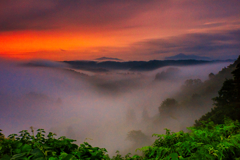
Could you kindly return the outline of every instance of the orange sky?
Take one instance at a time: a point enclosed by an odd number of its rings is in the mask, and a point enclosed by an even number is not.
[[[214,57],[227,57],[226,52],[230,53],[235,56],[240,47],[235,45],[239,41],[236,37],[228,36],[227,41],[225,37],[231,33],[236,32],[240,30],[240,21],[236,18],[240,16],[239,7],[240,3],[236,0],[224,1],[195,1],[185,0],[179,1],[175,0],[163,1],[127,1],[115,2],[111,1],[101,2],[94,1],[88,2],[83,1],[75,2],[37,1],[24,0],[23,2],[10,1],[0,2],[0,29],[0,56],[6,58],[29,59],[70,60],[93,59],[105,56],[119,58],[127,60],[139,60],[162,59],[167,56],[175,55],[181,52],[188,54],[193,54],[205,56],[209,55]],[[214,46],[203,43],[210,40],[209,44],[216,44],[216,38],[220,38],[219,40],[223,45],[218,44]],[[218,48],[223,46],[225,50],[217,53]],[[184,48],[180,39],[184,39]],[[233,46],[227,46],[224,44],[230,44]],[[192,44],[195,37],[195,44]],[[216,36],[221,34],[221,38]],[[213,35],[214,32],[218,34]],[[202,34],[201,36],[195,34]]]
[[[1,48],[1,52],[5,53],[9,57],[13,57],[25,59],[26,58],[35,58],[33,52],[42,51],[43,53],[47,51],[50,52],[54,52],[64,50],[82,50],[90,47],[94,47],[103,46],[107,44],[110,46],[119,45],[118,43],[111,40],[111,38],[103,38],[95,37],[90,34],[86,34],[76,33],[73,34],[69,33],[61,33],[54,31],[22,31],[18,32],[8,32],[1,35],[0,38]],[[42,58],[53,59],[57,58],[53,55],[49,54],[42,57]],[[21,54],[26,53],[26,56]]]
[[[76,54],[79,52],[89,51],[93,54],[88,53],[88,55],[82,53],[74,58],[83,59],[90,59],[93,57],[98,57],[102,55],[94,54],[98,51],[97,47],[127,47],[128,45],[137,41],[140,39],[152,38],[156,38],[156,34],[152,31],[144,31],[146,32],[140,30],[128,31],[115,31],[115,33],[110,33],[106,31],[102,31],[101,33],[84,33],[76,31],[73,33],[66,31],[17,31],[5,32],[0,34],[0,42],[2,47],[0,49],[2,53],[7,54],[4,56],[9,58],[24,59],[31,59],[38,58],[54,60],[65,60],[71,58],[67,52],[71,54]],[[158,36],[158,38],[166,36],[171,35],[171,33],[164,32]]]

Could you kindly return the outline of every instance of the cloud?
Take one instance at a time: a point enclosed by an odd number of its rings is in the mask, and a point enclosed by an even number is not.
[[[224,57],[233,55],[237,55],[239,54],[240,46],[240,29],[236,30],[222,31],[221,32],[213,33],[190,33],[163,39],[153,39],[147,40],[133,44],[134,47],[137,48],[141,49],[146,54],[157,55],[174,55],[180,53],[191,54],[195,54],[201,56],[207,56],[211,55],[213,57]]]
[[[93,0],[87,1],[80,0],[78,1],[74,0],[66,1],[62,0],[58,1],[51,0],[37,1],[25,0],[20,2],[11,0],[5,2],[3,1],[0,2],[0,7],[1,11],[0,18],[0,31],[21,30],[40,30],[58,28],[64,28],[67,26],[90,27],[90,26],[95,28],[95,24],[99,27],[107,25],[110,23],[117,23],[122,20],[126,20],[130,18],[139,12],[143,12],[145,10],[150,8],[146,7],[154,1],[137,1],[112,1],[108,0],[104,1]]]
[[[0,2],[1,6],[0,8],[2,12],[1,11],[0,18],[0,29],[1,31],[22,30],[30,29],[35,30],[51,29],[53,26],[49,25],[44,25],[43,21],[48,21],[48,17],[52,15],[54,12],[54,5],[53,1],[33,1],[25,0],[20,2],[12,1],[14,0],[10,0],[8,1],[2,1]]]
[[[25,30],[36,30],[72,28],[85,29],[92,29],[97,30],[105,28],[118,29],[118,28],[125,29],[134,27],[147,26],[165,28],[172,28],[174,23],[176,27],[192,26],[193,23],[196,27],[197,22],[205,23],[209,23],[212,21],[227,20],[239,17],[239,8],[240,2],[237,0],[231,0],[227,1],[223,0],[215,1],[209,1],[207,0],[199,1],[181,0],[183,1],[170,0],[166,1],[148,0],[149,1],[141,0],[137,1],[131,0],[114,1],[108,0],[103,1],[95,0],[83,1],[85,0],[71,0],[67,1],[63,0],[55,1],[57,0],[51,0],[35,1],[27,0],[19,1],[10,0],[6,1],[0,1],[0,31]]]
[[[130,44],[129,46],[123,47],[103,47],[95,48],[95,54],[107,56],[116,56],[122,59],[127,60],[140,60],[159,59],[163,59],[166,57],[173,56],[180,53],[183,53],[187,55],[193,55],[207,57],[214,59],[234,59],[238,57],[240,49],[240,29],[235,29],[231,30],[221,30],[213,32],[197,33],[191,33],[165,38],[152,39],[148,39],[134,43]],[[92,53],[89,51],[85,51],[85,53]]]

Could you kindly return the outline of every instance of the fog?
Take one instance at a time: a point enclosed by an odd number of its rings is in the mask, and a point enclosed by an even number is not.
[[[39,66],[23,65],[28,62],[20,61],[5,60],[1,59],[0,64],[0,128],[5,136],[15,133],[19,135],[19,131],[26,130],[31,134],[30,126],[34,127],[36,136],[37,129],[41,128],[45,130],[47,136],[49,132],[53,132],[57,134],[56,138],[64,136],[78,141],[73,142],[78,145],[86,141],[95,147],[106,148],[110,156],[115,155],[115,151],[119,150],[121,155],[127,154],[134,146],[133,142],[126,140],[128,131],[136,130],[140,130],[149,137],[154,133],[164,134],[166,125],[172,131],[176,132],[180,130],[180,123],[183,124],[184,120],[180,122],[175,120],[169,120],[164,125],[153,125],[152,121],[146,122],[142,122],[142,115],[144,110],[148,112],[150,119],[159,116],[158,108],[163,100],[171,97],[178,92],[185,80],[191,78],[204,80],[208,79],[208,74],[212,72],[215,74],[223,68],[228,66],[232,62],[184,67],[177,67],[180,71],[172,80],[156,81],[155,78],[156,74],[166,70],[170,67],[165,67],[152,71],[144,72],[113,71],[106,73],[97,73],[85,72],[69,70],[69,66],[61,63],[45,61],[31,61]],[[188,119],[188,115],[183,115],[186,122]],[[150,145],[156,138],[152,138]]]

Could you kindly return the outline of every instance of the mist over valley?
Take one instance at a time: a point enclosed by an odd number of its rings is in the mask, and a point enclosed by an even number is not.
[[[30,130],[30,125],[36,129],[43,128],[47,133],[52,132],[57,134],[56,138],[63,136],[76,140],[75,144],[79,145],[85,141],[89,142],[93,146],[97,146],[108,150],[109,155],[114,155],[117,149],[123,154],[130,152],[134,153],[135,149],[142,146],[151,145],[155,138],[151,137],[153,133],[164,134],[166,127],[172,131],[176,132],[182,130],[187,131],[185,128],[195,123],[194,121],[213,108],[211,99],[217,92],[208,95],[197,102],[195,110],[170,110],[168,115],[164,115],[165,112],[160,113],[159,108],[163,101],[169,98],[174,98],[180,103],[184,103],[189,97],[186,96],[193,92],[186,88],[186,80],[189,79],[195,80],[200,79],[201,81],[193,81],[201,83],[209,80],[209,73],[216,74],[225,67],[229,66],[233,62],[224,62],[185,66],[172,66],[170,65],[147,71],[140,71],[113,69],[106,72],[96,72],[83,70],[74,68],[70,65],[63,62],[52,62],[34,61],[28,62],[4,60],[2,59],[0,65],[0,100],[1,104],[0,121],[0,127],[3,131],[2,132],[6,137],[13,133],[17,133],[22,130]],[[139,139],[130,141],[127,135],[132,130],[140,131],[147,136],[149,140]]]

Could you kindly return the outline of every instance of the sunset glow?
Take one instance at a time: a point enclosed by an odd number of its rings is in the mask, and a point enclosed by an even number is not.
[[[231,57],[236,57],[240,48],[239,41],[236,34],[230,35],[232,33],[239,33],[240,27],[240,12],[238,7],[240,2],[236,0],[227,1],[191,1],[187,0],[179,1],[174,0],[166,1],[117,1],[96,2],[80,1],[59,2],[51,1],[33,1],[25,0],[24,3],[11,0],[2,2],[0,8],[2,12],[0,15],[0,56],[5,58],[30,59],[38,58],[56,60],[91,59],[103,56],[117,57],[127,60],[137,60],[164,59],[164,57],[180,53],[200,55],[205,56],[210,54],[214,58],[226,59],[229,53]],[[218,38],[222,41],[222,45],[214,45]],[[222,48],[221,52],[218,52],[218,48]],[[230,46],[227,44],[239,44]],[[206,40],[210,42],[205,45]],[[194,48],[195,45],[195,50],[189,48]]]

